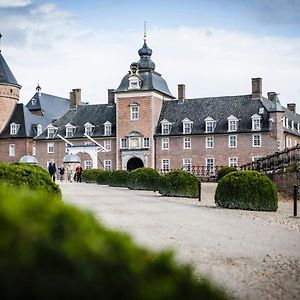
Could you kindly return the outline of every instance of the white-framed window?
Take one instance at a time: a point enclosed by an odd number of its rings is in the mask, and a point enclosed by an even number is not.
[[[288,128],[289,128],[289,121],[287,117],[285,119],[285,127]]]
[[[128,139],[126,138],[122,138],[121,141],[121,149],[127,149],[128,147]]]
[[[54,143],[47,143],[47,153],[54,153]]]
[[[253,134],[252,137],[252,146],[255,147],[261,147],[261,134]]]
[[[169,138],[162,138],[162,150],[169,150]]]
[[[85,134],[89,136],[92,136],[95,126],[88,122],[84,124],[85,130]]]
[[[10,135],[16,135],[19,129],[20,125],[15,123],[11,123],[10,126]]]
[[[66,127],[66,137],[72,137],[74,135],[75,129],[72,127]]]
[[[38,124],[37,127],[37,136],[41,135],[43,130],[43,128],[41,124]]]
[[[256,156],[252,157],[252,162],[255,162],[261,158],[260,156]]]
[[[184,159],[183,160],[183,170],[187,171],[191,171],[192,162],[191,158],[186,158]]]
[[[133,105],[131,105],[130,108],[131,121],[134,121],[139,120],[139,105],[137,104]]]
[[[210,175],[214,174],[215,170],[214,158],[206,158],[206,170],[208,174],[209,175]]]
[[[9,155],[10,157],[14,157],[15,155],[15,144],[9,144]]]
[[[236,157],[229,157],[228,161],[228,165],[231,167],[237,167],[238,165],[238,158]]]
[[[143,140],[143,148],[149,148],[150,146],[150,138],[146,137],[144,137]]]
[[[260,131],[261,129],[261,116],[257,114],[255,114],[251,117],[252,121],[252,130],[255,131]]]
[[[170,168],[170,160],[168,159],[162,159],[161,163],[162,167],[162,171],[163,173],[168,172],[169,172]]]
[[[214,148],[214,137],[210,136],[208,137],[206,137],[206,148]]]
[[[170,121],[164,120],[162,121],[161,122],[161,133],[164,135],[170,134],[172,126],[172,123],[168,122]]]
[[[191,134],[192,132],[192,128],[193,122],[187,118],[182,121],[183,125],[183,134]]]
[[[92,160],[85,160],[84,163],[84,168],[87,169],[92,169]]]
[[[104,169],[107,170],[112,170],[112,161],[110,160],[104,160]]]
[[[228,147],[231,148],[236,148],[237,146],[237,135],[229,135],[228,138]]]
[[[297,130],[299,134],[300,132],[300,123],[297,123]]]
[[[107,152],[111,151],[111,140],[105,140],[104,143],[104,148],[107,150],[105,151],[109,151]]]
[[[33,145],[32,148],[32,155],[35,156],[36,156],[36,145]]]
[[[191,149],[191,138],[189,137],[185,137],[183,140],[183,148],[186,149]]]
[[[227,118],[228,122],[228,131],[231,132],[237,131],[238,125],[238,118],[232,115]]]
[[[57,128],[52,126],[51,126],[47,128],[47,138],[54,138],[56,131]]]
[[[104,123],[104,135],[106,136],[110,136],[112,133],[112,127],[110,122],[108,121]]]
[[[208,117],[204,119],[205,123],[205,132],[207,133],[211,133],[215,131],[216,123],[216,122],[213,118],[209,117]]]

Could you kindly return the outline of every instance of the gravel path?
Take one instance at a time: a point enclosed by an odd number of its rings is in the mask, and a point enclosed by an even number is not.
[[[90,210],[108,226],[130,233],[136,242],[154,249],[170,248],[174,250],[179,261],[192,263],[196,271],[209,277],[222,286],[237,299],[300,299],[300,219],[291,217],[293,211],[292,201],[280,201],[278,212],[258,212],[224,209],[215,207],[213,197],[216,185],[212,183],[204,183],[202,187],[202,199],[200,203],[195,199],[163,197],[156,193],[144,191],[133,191],[121,188],[115,188],[90,184],[60,183],[65,201],[76,205],[82,208]]]

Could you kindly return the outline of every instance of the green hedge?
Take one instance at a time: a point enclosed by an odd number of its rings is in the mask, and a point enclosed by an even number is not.
[[[139,168],[130,172],[128,182],[128,186],[130,189],[139,190],[145,190],[156,191],[159,189],[160,175],[157,171],[151,168]]]
[[[61,191],[59,187],[51,178],[47,171],[40,167],[35,165],[16,163],[12,164],[8,163],[0,163],[0,183],[5,183],[9,185],[18,186],[20,187],[25,186],[29,187],[32,190],[36,191],[40,190],[48,193],[49,195],[61,197]]]
[[[82,178],[84,182],[91,183],[96,183],[96,178],[99,171],[99,169],[86,169],[88,170],[83,170]]]
[[[108,182],[109,186],[122,187],[127,187],[129,175],[129,172],[125,170],[116,170],[111,173],[108,179]]]
[[[226,175],[232,172],[238,171],[235,169],[237,168],[226,166],[224,167],[222,167],[218,173],[217,177],[217,181],[218,181],[224,177]]]
[[[50,299],[119,299],[128,300],[199,299],[228,299],[223,292],[212,285],[206,279],[198,280],[189,266],[178,266],[169,252],[154,253],[134,244],[127,235],[109,230],[100,225],[90,213],[80,211],[59,201],[50,201],[45,205],[46,195],[33,193],[25,189],[18,191],[0,186],[0,218],[1,222],[0,231],[0,299]]]
[[[217,187],[215,195],[215,200],[218,205],[228,208],[235,208],[248,210],[269,211],[276,211],[278,207],[278,199],[276,187],[268,177],[255,171],[237,171],[227,175],[220,180]]]
[[[161,176],[159,192],[164,196],[192,197],[193,198],[198,197],[198,181],[197,177],[188,172],[181,170],[177,170],[175,171],[171,171]]]
[[[112,171],[108,170],[98,170],[96,177],[96,180],[97,184],[104,185],[108,185],[109,177],[112,173]]]

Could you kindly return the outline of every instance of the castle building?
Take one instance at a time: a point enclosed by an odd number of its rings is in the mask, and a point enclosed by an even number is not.
[[[74,89],[70,94],[70,100],[42,94],[39,86],[36,93],[26,106],[18,104],[16,96],[9,98],[10,103],[5,106],[7,97],[0,95],[0,102],[7,110],[1,117],[3,129],[0,135],[0,161],[6,161],[10,143],[18,137],[22,140],[28,139],[35,149],[34,153],[40,165],[44,167],[52,160],[61,165],[67,152],[79,155],[85,168],[122,169],[132,170],[139,167],[150,167],[165,172],[171,169],[183,169],[190,170],[194,166],[202,166],[212,174],[217,166],[236,166],[247,163],[260,157],[300,144],[300,115],[296,113],[296,105],[291,103],[286,109],[281,104],[276,92],[269,92],[267,98],[262,95],[262,78],[252,78],[252,89],[250,94],[243,95],[188,99],[185,96],[185,85],[179,84],[177,100],[171,93],[165,80],[156,70],[155,65],[151,58],[152,52],[144,39],[144,44],[138,52],[140,59],[130,65],[129,72],[124,76],[117,90],[109,89],[107,104],[86,105],[81,102],[81,89]],[[20,89],[12,74],[0,65],[0,72],[6,71],[10,76],[10,80],[0,84],[0,90],[12,86],[15,95]],[[23,155],[31,152],[24,148],[14,156],[15,162]],[[61,105],[61,110],[54,115],[51,109],[54,103]],[[19,136],[13,129],[14,123],[18,125]],[[38,124],[42,124],[42,129],[38,130]]]

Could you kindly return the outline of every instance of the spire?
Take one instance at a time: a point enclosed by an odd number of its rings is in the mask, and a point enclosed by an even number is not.
[[[38,95],[39,98],[41,95],[41,88],[39,84],[39,82],[36,88],[36,91]]]
[[[138,50],[138,53],[140,57],[140,59],[138,63],[139,70],[153,70],[155,69],[155,65],[153,61],[151,59],[152,51],[148,46],[146,42],[146,22],[144,22],[144,39],[143,37],[144,42],[142,48]]]
[[[146,42],[146,21],[144,21],[144,42]]]
[[[1,42],[2,34],[0,32],[0,54],[1,52]]]

